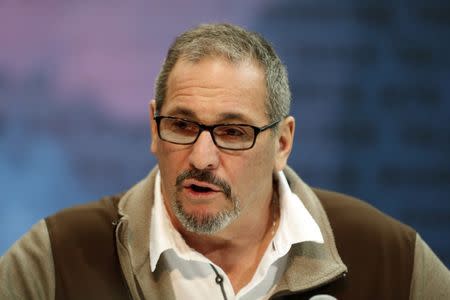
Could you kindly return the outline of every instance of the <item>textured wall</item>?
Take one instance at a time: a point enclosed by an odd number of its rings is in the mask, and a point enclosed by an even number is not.
[[[448,266],[450,262],[450,167],[450,41],[450,5],[443,1],[340,1],[254,1],[246,1],[245,7],[238,1],[194,1],[193,5],[180,1],[145,4],[136,2],[126,5],[96,1],[74,4],[37,4],[13,3],[0,5],[0,18],[5,26],[0,26],[0,187],[2,191],[0,225],[4,230],[0,239],[1,254],[37,220],[62,208],[123,190],[141,178],[156,162],[148,151],[149,139],[146,108],[153,91],[153,81],[169,43],[177,33],[200,22],[231,21],[260,32],[273,42],[288,67],[294,96],[293,113],[297,120],[296,149],[289,162],[312,185],[333,189],[363,198],[377,207],[417,229]]]
[[[450,121],[450,4],[443,1],[407,1],[393,3],[389,1],[282,1],[267,7],[258,24],[259,29],[274,42],[289,68],[294,96],[293,110],[298,122],[297,140],[298,148],[290,162],[310,183],[348,193],[365,199],[384,211],[415,227],[433,247],[448,265],[450,261]]]

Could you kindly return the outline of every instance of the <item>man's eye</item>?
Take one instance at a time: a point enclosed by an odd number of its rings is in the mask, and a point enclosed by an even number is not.
[[[243,138],[248,136],[249,135],[248,131],[244,128],[243,127],[231,126],[222,126],[224,127],[220,127],[216,128],[215,134],[221,137],[226,138]]]
[[[237,136],[235,137],[241,136],[245,134],[246,133],[236,128],[228,128],[223,132],[228,136]]]
[[[184,121],[177,120],[172,123],[172,126],[177,129],[187,129],[185,128],[189,127],[189,123]]]
[[[193,123],[187,121],[179,120],[173,120],[170,124],[170,129],[171,131],[185,134],[193,134],[198,131],[198,127]]]

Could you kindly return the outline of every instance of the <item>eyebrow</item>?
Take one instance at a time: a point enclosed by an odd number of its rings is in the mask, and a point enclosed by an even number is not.
[[[176,116],[180,116],[184,117],[197,119],[196,114],[195,112],[187,108],[179,107],[174,108],[176,109],[170,110],[169,110],[168,114],[171,115]]]
[[[228,112],[223,113],[219,114],[219,118],[216,123],[224,123],[229,122],[233,120],[236,122],[250,123],[254,123],[242,114],[240,113]],[[172,110],[169,110],[168,114],[172,116],[180,116],[184,118],[186,118],[193,119],[198,121],[200,119],[199,118],[195,111],[192,110],[187,108],[181,107],[177,107]]]

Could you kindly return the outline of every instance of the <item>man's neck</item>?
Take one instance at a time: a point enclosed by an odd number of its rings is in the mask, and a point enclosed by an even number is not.
[[[189,246],[202,254],[214,263],[222,268],[229,278],[236,292],[246,285],[252,278],[264,254],[272,239],[278,225],[278,219],[279,211],[277,195],[274,195],[275,201],[271,201],[260,215],[259,218],[252,218],[248,216],[242,216],[219,233],[212,235],[199,234],[186,231],[184,228],[179,228],[179,231]],[[245,224],[242,220],[246,220]]]

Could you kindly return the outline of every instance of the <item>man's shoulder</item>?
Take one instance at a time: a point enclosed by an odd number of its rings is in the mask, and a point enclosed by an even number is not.
[[[145,200],[153,194],[153,188],[158,170],[158,168],[154,167],[147,176],[142,179],[126,190],[120,193],[105,196],[96,200],[87,202],[63,209],[45,219],[48,223],[48,220],[64,220],[65,223],[69,224],[74,222],[79,224],[83,221],[88,223],[93,220],[106,219],[119,219],[119,212],[127,205],[133,203],[133,210],[141,210],[143,202],[139,202],[143,199],[147,202],[152,202]],[[130,197],[134,199],[133,201],[130,201]],[[138,199],[138,202],[134,200]]]
[[[349,231],[355,232],[359,231],[364,232],[376,232],[391,231],[395,229],[411,234],[415,235],[415,231],[408,226],[382,212],[368,203],[352,196],[337,192],[318,188],[311,187],[304,182],[293,169],[287,167],[284,171],[292,192],[296,193],[308,208],[315,211],[321,211],[317,208],[316,197],[325,211],[335,232],[336,226]]]
[[[117,195],[106,196],[94,201],[89,202],[64,209],[46,218],[45,221],[51,238],[55,238],[62,239],[66,241],[76,241],[77,238],[82,238],[88,236],[86,233],[90,233],[91,236],[99,231],[108,231],[119,218],[117,206],[123,194],[115,194]]]
[[[125,193],[117,193],[119,194],[107,195],[102,197],[95,200],[93,200],[62,209],[62,210],[48,217],[49,218],[60,216],[67,216],[72,214],[76,214],[81,212],[86,213],[93,212],[101,210],[112,210],[110,209],[116,210],[118,203]]]
[[[390,216],[384,213],[368,203],[355,197],[332,191],[316,188],[312,189],[320,201],[330,220],[332,227],[340,226],[347,230],[360,233],[369,232],[373,234],[377,232],[386,236],[393,233],[400,233],[415,237],[416,232],[410,227],[404,224]]]

